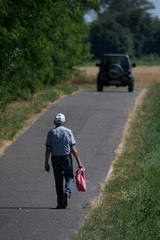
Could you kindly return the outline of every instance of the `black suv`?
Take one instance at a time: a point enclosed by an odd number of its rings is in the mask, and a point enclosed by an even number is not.
[[[131,66],[131,62],[129,56],[126,54],[104,54],[101,60],[101,62],[99,65],[98,63],[95,65],[100,67],[100,69],[97,78],[97,91],[103,91],[103,86],[118,86],[116,87],[123,86],[128,86],[128,90],[129,92],[133,92],[134,88],[134,74],[132,71],[132,67],[136,67],[136,64],[132,64]]]

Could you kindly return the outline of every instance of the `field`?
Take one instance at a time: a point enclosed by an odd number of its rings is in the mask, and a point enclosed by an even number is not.
[[[139,66],[135,68],[133,68],[133,72],[135,73],[135,86],[138,87],[139,85],[146,84],[152,84],[160,82],[160,67],[158,66]],[[73,83],[83,83],[96,84],[96,79],[98,71],[98,67],[82,67],[79,69],[83,72],[82,77],[76,77],[73,79]],[[85,78],[85,82],[84,80]]]

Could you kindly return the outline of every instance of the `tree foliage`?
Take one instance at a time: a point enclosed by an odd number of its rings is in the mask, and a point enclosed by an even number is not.
[[[154,6],[150,1],[146,0],[104,0],[103,3],[103,7],[109,9],[116,10],[114,11],[120,12],[129,11],[133,9],[138,8],[145,10],[145,11],[154,8]]]
[[[85,59],[89,57],[89,45],[84,42],[88,27],[84,20],[84,14],[91,8],[97,8],[98,6],[97,0],[90,0],[86,1],[82,0],[6,0],[0,0],[0,46],[1,50],[0,55],[0,101],[9,101],[18,97],[25,97],[29,93],[33,93],[45,85],[53,84],[61,79],[65,77],[73,71],[73,66],[81,64]]]
[[[132,56],[140,57],[145,54],[149,54],[154,53],[160,55],[159,38],[160,20],[157,18],[153,18],[148,11],[154,7],[150,1],[144,0],[104,0],[104,5],[103,3],[104,10],[102,13],[98,14],[98,18],[92,22],[89,33],[89,39],[92,45],[91,51],[95,56],[95,58],[100,58],[103,53],[110,52],[115,52],[119,53],[122,52],[126,52]]]

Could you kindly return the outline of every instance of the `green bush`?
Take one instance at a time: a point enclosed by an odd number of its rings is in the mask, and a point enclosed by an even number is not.
[[[84,41],[87,33],[88,27],[83,18],[85,12],[86,12],[91,8],[97,6],[94,0],[90,1],[90,3],[78,0],[74,1],[66,0],[68,1],[50,0],[43,1],[41,0],[21,0],[23,1],[15,0],[0,0],[0,46],[1,50],[0,55],[0,103],[8,102],[16,99],[20,97],[26,99],[27,95],[32,94],[44,86],[50,86],[65,78],[73,72],[73,67],[81,64],[84,60],[90,56],[89,51],[89,44]]]

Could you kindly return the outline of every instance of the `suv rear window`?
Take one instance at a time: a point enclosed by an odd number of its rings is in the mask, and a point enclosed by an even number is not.
[[[113,64],[117,64],[121,65],[124,71],[127,71],[128,69],[128,62],[126,57],[122,56],[104,56],[102,59],[102,67],[108,67]]]

